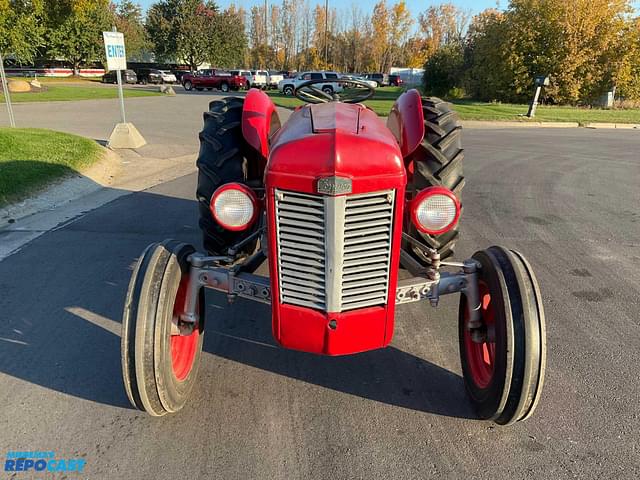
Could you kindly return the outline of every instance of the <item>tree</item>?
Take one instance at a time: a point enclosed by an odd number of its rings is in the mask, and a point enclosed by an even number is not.
[[[109,0],[70,0],[58,2],[49,0],[49,3],[58,3],[51,10],[47,9],[49,15],[46,36],[49,56],[62,58],[71,64],[77,76],[82,65],[103,61],[105,57],[102,31],[112,30],[113,18]]]
[[[508,27],[504,14],[494,9],[487,9],[474,17],[468,30],[465,48],[465,87],[468,93],[474,98],[487,101],[497,100],[510,101],[518,101],[517,95],[514,95],[512,86],[513,72],[508,68],[507,58],[510,54],[508,44],[504,44],[508,34]]]
[[[42,46],[44,29],[42,25],[43,3],[39,0],[0,0],[0,53],[5,59],[9,54],[18,61],[25,62],[31,62],[37,53],[38,48]]]
[[[235,67],[243,63],[247,46],[247,38],[245,33],[244,18],[243,12],[238,10],[232,5],[226,10],[216,16],[214,22],[215,35],[217,39],[214,43],[215,47],[210,52],[209,59],[210,63],[219,67],[228,68]]]
[[[114,13],[114,19],[115,25],[118,31],[124,34],[127,55],[129,59],[136,60],[140,60],[144,53],[148,51],[151,47],[143,22],[142,9],[140,5],[130,0],[122,0],[116,5],[112,3],[112,9]]]
[[[388,38],[390,26],[389,13],[385,0],[380,0],[374,7],[371,20],[373,32],[374,45],[372,47],[372,54],[376,70],[380,72],[384,71],[385,63],[385,56],[387,47],[386,40]]]
[[[461,44],[463,40],[466,29],[470,19],[470,14],[450,3],[447,3],[436,6],[432,6],[419,15],[418,23],[425,42],[423,48],[426,50],[424,54],[427,58],[444,45],[457,44]]]
[[[163,0],[154,4],[149,8],[145,25],[147,36],[152,45],[152,48],[157,60],[164,61],[171,61],[176,59],[178,48],[177,46],[179,25],[177,21],[180,0]]]
[[[636,100],[640,99],[640,16],[628,22],[627,26],[622,34],[621,47],[617,54],[615,59],[610,63],[609,82],[613,87],[614,93],[618,93],[621,97]]]
[[[150,8],[147,18],[146,28],[149,38],[154,46],[154,53],[159,60],[168,61],[185,61],[194,71],[201,64],[208,60],[219,58],[224,53],[219,51],[222,45],[221,34],[217,29],[219,13],[217,5],[213,1],[191,0],[161,0]]]
[[[511,82],[515,96],[522,98],[528,97],[533,86],[533,76],[543,74],[551,75],[551,85],[545,89],[546,96],[553,102],[564,103],[589,102],[611,87],[611,78],[623,52],[622,40],[628,14],[631,10],[630,2],[626,0],[513,0],[505,16],[507,41],[511,52],[506,57],[506,68],[514,73]]]
[[[631,2],[627,0],[512,0],[506,12],[486,11],[474,18],[466,40],[467,82],[470,93],[479,98],[518,102],[528,101],[532,93],[535,75],[550,75],[551,84],[543,90],[546,101],[557,103],[589,103],[608,90],[625,85],[628,91],[634,92],[634,65],[638,65],[636,50],[638,28],[629,17]]]
[[[215,30],[217,9],[216,3],[210,2],[203,2],[199,0],[181,0],[178,10],[178,16],[175,20],[177,24],[177,54],[179,58],[184,60],[193,70],[210,58],[213,51],[219,47],[220,39]]]
[[[427,60],[423,79],[424,83],[425,92],[431,95],[447,97],[456,97],[461,95],[456,90],[461,88],[463,84],[464,55],[462,46],[457,44],[450,44],[441,47]]]
[[[392,66],[400,55],[402,46],[407,40],[408,34],[413,24],[413,20],[404,0],[402,0],[392,6],[389,25],[389,35],[387,39],[387,50],[386,63],[385,68],[381,71],[387,71],[387,68]]]

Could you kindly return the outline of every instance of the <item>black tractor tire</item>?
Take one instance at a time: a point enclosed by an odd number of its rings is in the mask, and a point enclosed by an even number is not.
[[[422,142],[409,157],[413,164],[414,168],[412,189],[416,192],[431,186],[442,186],[450,189],[461,201],[461,193],[465,183],[462,166],[464,155],[461,142],[461,128],[457,113],[452,109],[450,104],[438,98],[432,97],[422,97],[422,106],[424,117],[425,134]],[[456,242],[459,236],[459,222],[452,230],[439,235],[432,235],[420,232],[412,223],[408,226],[410,235],[436,250],[440,253],[442,259],[452,256]]]
[[[466,391],[480,419],[492,420],[501,425],[509,425],[528,418],[533,414],[539,402],[543,388],[546,365],[546,331],[544,310],[538,283],[531,267],[521,253],[501,247],[494,246],[475,253],[473,257],[481,266],[478,272],[481,322],[486,337],[477,343],[473,341],[467,323],[469,306],[465,293],[461,294],[459,312],[459,339],[461,363]]]
[[[172,321],[185,297],[190,277],[187,257],[195,251],[192,246],[167,239],[162,244],[154,243],[147,248],[137,262],[128,288],[123,315],[121,342],[121,356],[124,385],[128,398],[133,406],[154,416],[161,416],[179,411],[185,405],[196,382],[203,342],[205,306],[204,289],[200,287],[197,306],[198,322],[191,334],[178,336],[172,335]]]
[[[217,188],[224,184],[232,182],[246,183],[249,162],[255,161],[255,154],[244,138],[241,126],[244,99],[230,96],[210,102],[208,111],[204,113],[204,127],[199,136],[200,148],[197,164],[199,172],[196,192],[200,216],[199,224],[202,231],[204,248],[212,255],[226,255],[228,249],[253,232],[253,228],[243,231],[227,231],[214,220],[209,207],[211,198]],[[250,253],[255,246],[254,241],[245,247],[244,252]]]

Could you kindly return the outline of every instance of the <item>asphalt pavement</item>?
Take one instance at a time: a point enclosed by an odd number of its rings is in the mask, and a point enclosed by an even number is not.
[[[640,420],[639,415],[640,319],[640,137],[637,132],[572,129],[467,130],[465,134],[467,187],[463,195],[462,239],[456,256],[459,260],[495,243],[522,251],[534,267],[541,286],[547,317],[549,355],[545,391],[534,418],[506,429],[475,419],[463,389],[457,342],[457,297],[445,297],[437,310],[424,303],[399,306],[394,341],[388,349],[340,358],[328,358],[279,349],[271,338],[269,307],[241,300],[229,307],[221,294],[207,292],[207,330],[198,384],[190,402],[181,413],[157,419],[131,409],[123,389],[120,368],[120,319],[131,268],[146,244],[171,237],[199,244],[194,174],[113,201],[39,237],[0,264],[0,450],[53,450],[60,458],[83,457],[86,461],[85,473],[68,478],[85,478],[357,479],[488,478],[493,479],[636,478],[640,476]],[[188,133],[194,140],[199,124]]]
[[[203,122],[202,112],[208,109],[208,103],[223,96],[215,91],[187,92],[180,86],[174,86],[176,96],[158,96],[125,98],[125,105],[127,121],[133,123],[149,144],[137,150],[138,155],[155,158],[170,158],[191,154],[198,151],[198,141],[197,132],[201,130]],[[78,101],[15,103],[13,106],[17,127],[46,128],[73,133],[97,140],[106,144],[115,124],[121,121],[119,99],[105,99]],[[0,126],[8,126],[8,117],[3,103],[0,107]],[[115,86],[98,84],[105,88],[115,88]],[[149,89],[155,87],[128,87]],[[243,91],[235,94],[244,95]]]

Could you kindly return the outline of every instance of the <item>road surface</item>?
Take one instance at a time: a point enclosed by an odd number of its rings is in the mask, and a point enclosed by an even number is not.
[[[640,423],[639,414],[640,320],[640,137],[637,132],[552,129],[474,130],[465,131],[467,188],[464,193],[463,237],[457,259],[495,243],[522,250],[534,267],[541,285],[547,314],[549,355],[544,395],[533,419],[506,429],[476,420],[466,398],[460,374],[457,341],[457,297],[444,298],[437,311],[426,304],[409,304],[398,308],[395,337],[391,348],[343,358],[327,358],[278,349],[271,338],[268,307],[241,301],[228,307],[220,294],[207,293],[207,331],[198,384],[190,402],[180,414],[155,419],[130,408],[122,385],[120,365],[120,316],[132,265],[147,243],[171,237],[198,243],[193,174],[119,199],[39,237],[0,264],[0,450],[53,450],[59,458],[86,458],[85,474],[68,478],[168,478],[276,479],[573,478],[638,478],[640,474]]]

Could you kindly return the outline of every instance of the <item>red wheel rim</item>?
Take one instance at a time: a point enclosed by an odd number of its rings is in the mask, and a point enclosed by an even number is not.
[[[170,342],[172,363],[172,367],[174,375],[178,381],[183,381],[189,374],[192,368],[198,347],[199,331],[197,324],[196,327],[190,335],[171,335]],[[174,318],[184,311],[185,302],[189,276],[184,274],[179,286],[174,305],[173,314]],[[199,300],[196,306],[196,312],[199,312]]]
[[[464,343],[466,351],[467,362],[473,382],[480,388],[486,388],[492,380],[495,367],[495,337],[494,333],[495,321],[495,315],[493,306],[487,285],[483,281],[479,281],[479,291],[481,303],[481,309],[482,321],[485,326],[487,331],[486,340],[481,343],[477,343],[472,340],[470,332],[465,326],[464,331]],[[465,311],[465,323],[468,319],[468,315]]]

